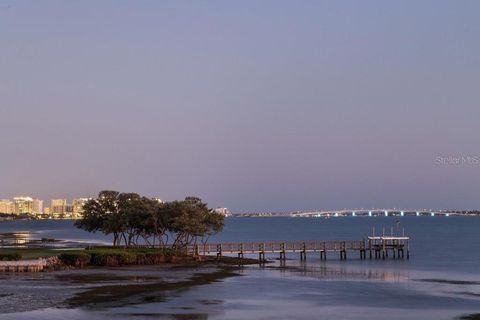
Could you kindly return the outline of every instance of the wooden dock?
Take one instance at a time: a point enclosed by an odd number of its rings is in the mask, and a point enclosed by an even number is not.
[[[318,253],[321,260],[327,260],[327,253],[338,253],[341,260],[346,260],[349,253],[357,253],[360,259],[367,259],[367,251],[370,259],[385,259],[391,256],[394,258],[404,258],[406,253],[407,260],[410,256],[409,247],[409,237],[369,237],[367,241],[363,240],[335,241],[315,241],[293,242],[258,242],[236,243],[224,243],[197,245],[189,249],[193,254],[198,256],[216,254],[217,257],[227,254],[236,254],[239,258],[243,258],[245,254],[258,254],[260,260],[265,260],[265,255],[278,253],[280,260],[286,260],[286,253],[299,253],[302,261],[307,259],[307,253]]]
[[[31,260],[9,261],[0,261],[0,272],[41,272],[45,268],[47,263],[45,259],[39,259],[37,260]]]

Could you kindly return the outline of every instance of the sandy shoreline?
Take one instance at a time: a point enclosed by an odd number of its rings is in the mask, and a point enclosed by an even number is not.
[[[195,286],[204,285],[230,277],[237,276],[239,267],[223,264],[203,264],[199,265],[175,265],[135,266],[108,268],[91,268],[27,274],[0,274],[0,286],[2,290],[0,297],[0,314],[19,313],[50,308],[62,308],[105,309],[145,303],[160,302],[168,298],[170,292],[177,290],[184,290]]]

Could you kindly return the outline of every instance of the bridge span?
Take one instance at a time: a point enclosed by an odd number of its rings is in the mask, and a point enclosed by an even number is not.
[[[406,216],[441,216],[445,217],[452,216],[459,216],[463,214],[457,212],[445,210],[410,209],[387,209],[350,209],[321,211],[323,210],[314,211],[281,212],[267,212],[245,213],[235,214],[232,216],[279,216],[302,217],[323,217],[327,218],[332,217],[345,217],[349,216],[356,217],[380,217],[397,216],[401,217]]]

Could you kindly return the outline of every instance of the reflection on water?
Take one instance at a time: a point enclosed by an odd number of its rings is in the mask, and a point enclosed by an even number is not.
[[[20,246],[24,245],[29,242],[32,238],[32,232],[26,231],[15,231],[17,232],[4,233],[0,233],[0,247]]]
[[[294,264],[289,266],[284,262],[280,262],[280,266],[265,266],[265,268],[279,271],[280,274],[284,276],[299,276],[324,280],[346,280],[350,281],[357,280],[361,280],[393,282],[398,282],[405,281],[409,278],[408,273],[397,270],[388,270],[365,268],[354,268],[343,265],[342,266],[330,265],[326,263],[320,265],[304,262],[300,262],[300,265]]]
[[[476,293],[479,286],[475,278],[464,280],[433,278],[423,278],[416,272],[391,269],[377,269],[369,266],[314,262],[287,261],[287,266],[276,261],[273,265],[240,267],[231,274],[241,274],[241,277],[218,277],[214,271],[212,279],[205,281],[192,275],[206,272],[201,269],[197,270],[144,268],[137,270],[133,268],[101,270],[79,270],[71,272],[40,274],[32,276],[18,275],[0,278],[0,286],[3,293],[0,297],[0,304],[14,307],[32,300],[40,309],[18,313],[11,313],[3,307],[0,319],[86,319],[92,320],[109,319],[316,319],[318,314],[324,319],[404,319],[454,319],[462,315],[479,312],[480,300]],[[100,301],[104,293],[110,296],[109,303],[101,304],[92,309],[79,304],[74,308],[53,308],[64,305],[62,301],[72,301],[72,296],[87,301],[92,294]],[[195,284],[187,279],[197,279]]]

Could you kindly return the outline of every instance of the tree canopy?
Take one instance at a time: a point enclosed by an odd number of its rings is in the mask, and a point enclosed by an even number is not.
[[[113,246],[119,246],[124,245],[128,247],[138,245],[142,240],[145,245],[157,246],[172,245],[177,248],[183,248],[191,244],[196,244],[200,241],[204,243],[213,235],[221,231],[224,225],[224,216],[208,208],[207,204],[197,197],[188,197],[184,200],[162,203],[154,199],[141,196],[135,193],[123,193],[108,190],[99,192],[98,198],[87,201],[84,207],[83,217],[74,224],[79,228],[91,232],[101,232],[107,235],[113,235]]]

